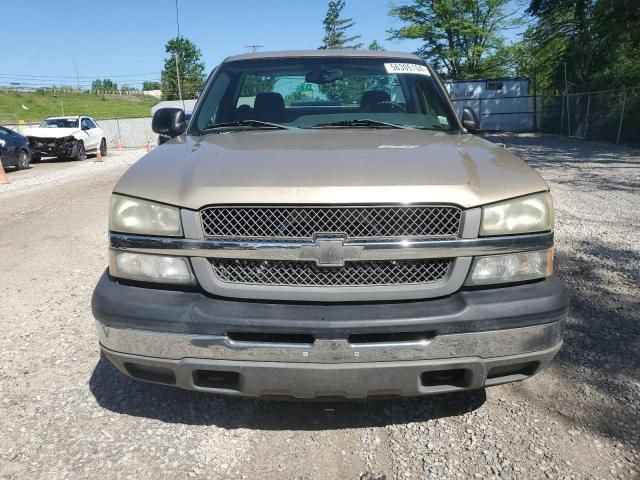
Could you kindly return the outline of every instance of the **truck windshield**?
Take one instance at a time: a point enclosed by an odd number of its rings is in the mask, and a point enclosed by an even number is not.
[[[378,58],[343,58],[317,57],[235,61],[224,63],[200,101],[200,108],[192,128],[200,132],[218,129],[241,129],[266,128],[261,122],[296,128],[393,128],[397,126],[412,128],[446,131],[458,130],[458,125],[447,100],[446,94],[426,67],[416,61]]]

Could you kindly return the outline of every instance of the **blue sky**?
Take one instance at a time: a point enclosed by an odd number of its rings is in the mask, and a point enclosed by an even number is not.
[[[75,63],[78,68],[81,86],[87,86],[95,78],[111,78],[119,84],[140,85],[142,80],[158,79],[163,66],[165,42],[176,35],[175,0],[111,0],[105,3],[88,0],[7,0],[2,2],[2,37],[4,46],[11,49],[4,52],[0,72],[0,85],[12,82],[39,84],[75,84]],[[202,52],[207,72],[228,55],[247,51],[246,45],[258,44],[269,50],[318,48],[323,36],[322,20],[326,12],[327,0],[244,0],[240,1],[200,0],[179,0],[181,34],[195,42]],[[365,45],[376,39],[389,50],[414,51],[421,43],[414,41],[387,41],[387,31],[394,21],[388,15],[389,6],[402,0],[348,0],[343,15],[357,21],[352,33],[361,34]]]

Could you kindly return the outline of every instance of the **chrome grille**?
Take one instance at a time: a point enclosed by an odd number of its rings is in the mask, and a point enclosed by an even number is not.
[[[458,236],[461,219],[461,211],[458,207],[444,206],[384,206],[380,207],[209,207],[202,210],[201,215],[203,230],[206,237],[233,239],[267,239],[272,240],[311,239],[316,233],[337,233],[344,234],[350,239],[447,237]]]
[[[451,259],[396,261],[374,261],[348,262],[342,267],[318,267],[314,262],[292,261],[268,261],[217,259],[212,259],[211,263],[216,275],[220,280],[230,283],[269,286],[287,286],[291,287],[308,286],[317,287],[332,286],[336,287],[351,286],[414,285],[437,282],[445,278],[451,264]]]

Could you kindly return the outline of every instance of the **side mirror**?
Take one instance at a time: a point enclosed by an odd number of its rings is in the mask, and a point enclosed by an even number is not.
[[[156,111],[152,119],[152,129],[155,133],[173,138],[182,134],[186,129],[186,124],[184,110],[177,108],[162,108]]]
[[[469,107],[465,106],[463,109],[462,118],[462,123],[465,128],[471,132],[476,132],[480,130],[480,123],[477,116],[473,110]]]

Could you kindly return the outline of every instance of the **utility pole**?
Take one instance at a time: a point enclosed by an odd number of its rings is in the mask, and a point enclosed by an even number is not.
[[[74,62],[75,69],[76,73],[77,86],[77,90],[80,91],[80,86],[79,77],[78,73],[77,62]]]
[[[177,83],[179,98],[179,99],[183,104],[183,110],[184,108],[184,101],[182,97],[181,86],[180,74],[179,67],[179,62],[177,53],[174,53],[175,63],[176,65]]]
[[[177,83],[178,89],[179,99],[182,103],[183,107],[183,111],[186,111],[186,109],[181,90],[181,83],[179,67],[179,62],[177,52],[174,53],[176,67]],[[179,13],[178,0],[175,0],[176,19],[177,29],[177,34],[178,46],[179,44],[180,36],[180,32]]]
[[[263,46],[261,45],[246,45],[245,48],[249,49],[249,51],[253,53],[257,51],[259,48],[263,48]]]

